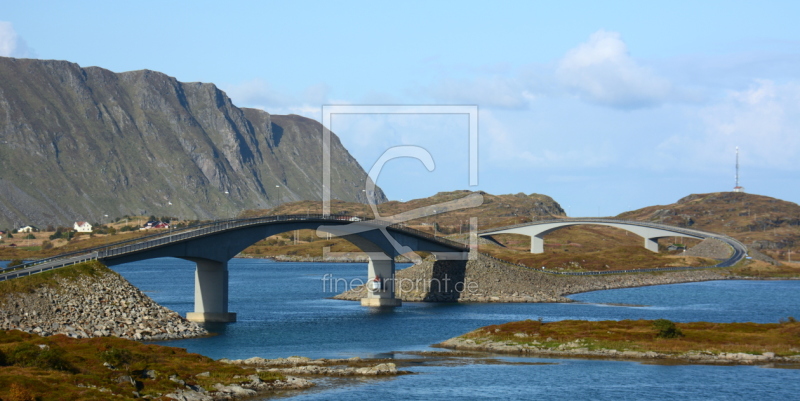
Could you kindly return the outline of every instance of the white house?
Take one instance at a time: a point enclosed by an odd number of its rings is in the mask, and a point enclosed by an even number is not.
[[[18,232],[23,233],[31,233],[37,231],[37,228],[34,226],[29,225],[18,229]]]
[[[89,223],[84,221],[74,222],[74,231],[81,233],[81,232],[86,233],[91,233],[92,231],[92,225]]]

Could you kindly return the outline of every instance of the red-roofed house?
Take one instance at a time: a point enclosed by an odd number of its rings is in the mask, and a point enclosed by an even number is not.
[[[91,233],[92,231],[92,225],[89,223],[84,221],[74,222],[74,230],[77,232]]]

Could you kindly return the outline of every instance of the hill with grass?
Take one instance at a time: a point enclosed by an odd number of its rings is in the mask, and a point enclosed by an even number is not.
[[[322,199],[322,125],[315,121],[295,115],[279,116],[260,110],[236,107],[223,91],[209,83],[185,83],[160,72],[145,70],[116,73],[97,67],[83,67],[66,61],[0,58],[0,154],[0,228],[18,225],[71,225],[75,221],[100,222],[104,216],[143,215],[174,216],[186,219],[230,218],[239,210],[274,207],[282,203],[306,199]],[[365,203],[365,172],[333,134],[331,140],[331,198]],[[379,188],[376,193],[378,201],[386,201]]]
[[[767,254],[778,260],[785,261],[791,256],[788,252],[797,252],[800,248],[800,205],[795,203],[765,196],[745,193],[723,192],[702,194],[693,194],[685,197],[672,204],[652,206],[623,213],[616,217],[625,219],[656,222],[726,234],[741,241],[750,247]]]
[[[458,191],[442,192],[430,197],[411,200],[406,202],[390,201],[377,205],[377,217],[368,205],[350,202],[332,201],[330,205],[330,213],[357,216],[367,219],[397,216],[413,216],[402,224],[421,231],[457,240],[465,238],[470,228],[470,217],[477,217],[479,228],[508,225],[535,219],[546,219],[564,217],[565,213],[561,206],[549,196],[538,194],[516,194],[494,195],[483,192],[462,190]],[[244,251],[245,255],[257,257],[271,257],[290,260],[307,260],[323,257],[323,248],[330,247],[330,252],[343,253],[355,253],[359,251],[355,246],[343,240],[335,238],[319,238],[313,230],[301,230],[297,233],[285,233],[271,237],[254,245]],[[270,215],[295,214],[300,215],[322,213],[322,203],[317,201],[303,201],[284,204],[276,208],[244,211],[240,217],[254,217]],[[483,199],[478,207],[457,208],[442,212],[454,202],[476,196]],[[360,259],[355,255],[348,255],[349,259]]]

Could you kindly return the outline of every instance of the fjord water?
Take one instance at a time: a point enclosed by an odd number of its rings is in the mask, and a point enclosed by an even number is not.
[[[216,358],[283,357],[298,355],[314,358],[371,357],[403,357],[402,351],[430,350],[427,346],[487,325],[541,317],[546,321],[570,319],[603,320],[668,318],[675,321],[774,322],[792,315],[800,318],[800,281],[717,281],[592,292],[570,296],[580,303],[566,304],[443,304],[407,303],[392,311],[376,311],[361,307],[358,303],[327,299],[335,294],[321,281],[326,274],[347,280],[366,277],[366,264],[282,263],[257,259],[235,259],[230,262],[230,311],[238,313],[237,323],[207,325],[208,330],[218,333],[215,337],[161,342]],[[336,380],[323,380],[317,389],[292,395],[298,399],[347,399],[376,396],[388,400],[447,398],[452,399],[677,399],[796,399],[800,393],[800,370],[776,369],[742,366],[650,365],[623,361],[498,357],[508,364],[469,363],[444,365],[431,361],[408,369],[420,374],[349,382],[341,387]],[[176,259],[157,259],[118,266],[114,269],[161,304],[184,315],[193,309],[194,264]],[[517,364],[521,362],[551,362],[547,365]]]

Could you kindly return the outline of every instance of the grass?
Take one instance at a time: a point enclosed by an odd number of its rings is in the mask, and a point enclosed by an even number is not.
[[[479,250],[500,259],[538,269],[544,266],[549,270],[576,272],[589,271],[607,271],[664,267],[677,267],[710,266],[718,262],[712,259],[655,253],[636,245],[628,246],[622,246],[589,252],[577,252],[569,248],[547,249],[541,254],[536,254],[511,248],[504,248],[493,245],[480,245]]]
[[[115,242],[133,239],[147,235],[154,234],[154,230],[147,230],[145,231],[135,231],[120,233],[113,235],[98,234],[93,236],[85,235],[79,235],[68,241],[61,239],[53,240],[54,247],[46,250],[42,250],[41,243],[46,240],[52,232],[44,232],[36,233],[37,239],[33,240],[17,239],[22,237],[23,234],[15,234],[13,239],[5,239],[5,244],[0,247],[0,260],[24,259],[26,260],[44,258],[58,255],[64,253],[96,247]],[[17,245],[13,247],[7,246],[13,243]]]
[[[462,337],[490,341],[529,344],[540,343],[539,347],[555,348],[563,344],[572,343],[591,350],[602,349],[626,350],[643,352],[650,351],[669,354],[679,354],[692,351],[718,353],[738,353],[761,354],[765,352],[773,352],[778,356],[800,355],[800,322],[790,321],[770,324],[750,323],[711,323],[707,322],[675,323],[675,327],[682,333],[683,337],[669,338],[658,337],[660,331],[655,325],[654,320],[593,321],[569,320],[547,323],[530,320],[487,326],[467,334]],[[523,338],[516,333],[525,333]]]
[[[800,276],[800,265],[792,263],[782,263],[776,266],[762,261],[752,260],[748,260],[728,270],[733,274],[743,277],[750,278],[776,279],[793,278]]]
[[[647,207],[619,214],[619,218],[665,223],[726,234],[735,238],[748,245],[756,243],[771,244],[760,251],[782,261],[788,260],[787,251],[798,252],[800,242],[800,205],[795,203],[760,195],[728,192],[710,193],[689,195],[672,204]]]
[[[54,287],[58,284],[57,279],[61,278],[69,280],[75,280],[80,277],[85,276],[91,276],[93,277],[107,273],[117,274],[106,267],[101,263],[97,261],[90,261],[83,263],[48,271],[10,280],[0,282],[0,305],[10,297],[6,296],[16,293],[30,293],[43,286]]]
[[[246,376],[256,374],[254,369],[221,363],[199,354],[189,353],[185,349],[148,344],[111,337],[86,339],[74,339],[61,335],[42,337],[18,331],[0,331],[0,354],[6,356],[6,363],[0,363],[0,399],[6,400],[23,393],[42,401],[72,399],[90,400],[131,399],[136,388],[128,381],[118,382],[120,376],[131,376],[137,380],[140,394],[154,396],[171,392],[180,386],[168,378],[172,375],[176,375],[188,384],[199,385],[210,390],[215,383],[229,384],[248,382]],[[58,368],[62,365],[32,364],[7,358],[19,349],[27,349],[29,359],[48,352],[60,354],[60,361],[66,364],[67,368]],[[128,355],[113,371],[103,365],[109,353]],[[258,373],[261,380],[270,381],[285,379],[281,374],[271,373]],[[154,370],[157,374],[155,379],[143,377],[144,370]],[[204,372],[210,372],[208,376],[197,376]]]

